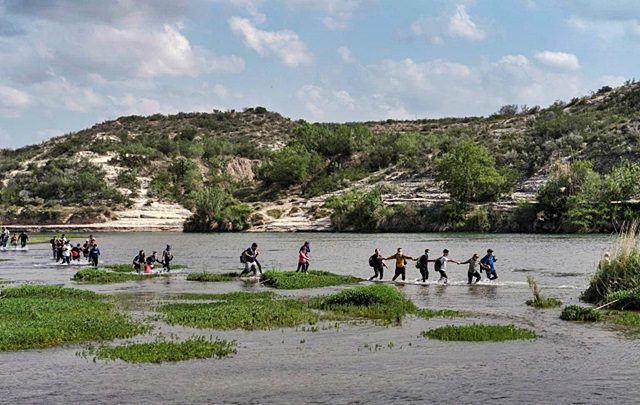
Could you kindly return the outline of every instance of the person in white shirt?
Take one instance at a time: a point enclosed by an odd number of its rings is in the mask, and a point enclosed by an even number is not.
[[[437,281],[443,281],[444,284],[448,283],[448,277],[446,272],[446,268],[448,261],[459,265],[460,263],[459,261],[448,258],[449,251],[446,249],[443,250],[443,255],[434,261],[435,263],[434,267],[435,271],[440,272],[440,279]]]

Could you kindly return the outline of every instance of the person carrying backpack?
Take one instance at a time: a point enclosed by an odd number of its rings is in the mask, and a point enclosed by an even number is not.
[[[446,271],[446,266],[448,262],[452,262],[459,265],[461,262],[448,258],[449,251],[446,249],[443,250],[443,255],[439,258],[434,261],[434,270],[438,272],[441,276],[438,282],[443,281],[446,285],[448,282],[448,277]]]
[[[244,270],[240,273],[240,277],[253,271],[254,275],[257,275],[258,271],[262,274],[260,266],[257,260],[257,257],[259,253],[257,250],[258,244],[254,243],[242,253],[241,258],[241,262],[245,263]]]
[[[417,261],[416,266],[419,270],[422,277],[422,281],[423,283],[427,281],[429,277],[428,269],[429,255],[429,249],[425,249],[424,253]]]
[[[388,266],[383,262],[384,258],[380,253],[379,249],[375,249],[374,254],[369,257],[369,266],[373,268],[375,274],[367,280],[371,281],[374,280],[379,276],[379,280],[383,280],[383,268]]]
[[[395,259],[396,263],[395,272],[394,276],[391,281],[395,281],[401,275],[403,282],[405,279],[405,273],[406,275],[405,267],[407,259],[412,260],[416,260],[409,256],[404,255],[401,248],[397,248],[397,253],[383,260],[390,260]]]

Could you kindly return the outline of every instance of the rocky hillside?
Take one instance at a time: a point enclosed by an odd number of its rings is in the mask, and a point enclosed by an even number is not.
[[[354,189],[365,193],[376,189],[387,212],[377,220],[377,230],[412,230],[401,218],[432,213],[435,206],[445,210],[449,195],[435,179],[438,158],[456,149],[460,142],[470,142],[488,150],[510,185],[492,198],[474,202],[473,207],[486,209],[489,214],[513,212],[524,202],[532,202],[555,161],[591,160],[596,171],[604,175],[622,160],[636,163],[640,158],[640,83],[630,82],[616,89],[605,87],[592,94],[546,107],[505,106],[493,116],[423,120],[310,125],[302,121],[294,121],[260,107],[236,111],[124,117],[98,124],[90,128],[16,150],[0,150],[0,221],[6,224],[114,230],[178,230],[193,215],[186,228],[190,230],[251,230],[256,231],[335,230],[338,197],[349,198]],[[445,221],[422,225],[420,229],[451,229]],[[501,230],[519,230],[506,224]]]

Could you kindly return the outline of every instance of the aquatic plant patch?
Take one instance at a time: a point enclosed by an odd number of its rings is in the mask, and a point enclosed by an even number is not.
[[[544,297],[541,293],[537,283],[532,276],[528,276],[527,281],[532,291],[533,299],[527,300],[526,305],[541,309],[544,308],[551,308],[558,307],[562,305],[561,301],[555,298],[550,298]]]
[[[632,310],[636,310],[640,309],[640,286],[635,288],[626,290],[621,290],[607,294],[604,300],[608,305],[605,306],[609,309]]]
[[[451,341],[479,342],[486,341],[528,340],[537,338],[535,332],[530,330],[516,327],[512,325],[493,325],[474,324],[470,325],[457,326],[451,325],[421,332],[421,336],[440,340]]]
[[[380,284],[365,286],[346,289],[334,294],[327,296],[314,298],[309,301],[310,307],[317,309],[351,317],[360,317],[374,319],[399,320],[408,313],[416,313],[419,309],[400,292],[395,288],[391,286]]]
[[[160,312],[165,313],[166,323],[200,328],[223,329],[243,329],[247,330],[279,328],[284,327],[291,327],[304,324],[314,324],[319,320],[319,315],[309,310],[300,300],[294,299],[233,299],[225,301],[208,303],[184,303],[168,304],[159,308]]]
[[[595,308],[576,305],[569,305],[564,307],[561,313],[560,318],[564,320],[571,321],[600,321],[602,317],[601,313],[596,310]]]
[[[125,273],[130,273],[134,272],[133,264],[112,264],[108,265],[105,265],[104,268],[114,272]],[[178,265],[171,265],[171,270],[176,270],[186,268],[186,266],[177,264]],[[162,269],[162,264],[156,264],[155,269]]]
[[[636,221],[619,234],[618,239],[610,257],[605,257],[600,261],[596,272],[591,278],[588,288],[582,293],[581,297],[584,301],[595,304],[604,303],[609,295],[618,291],[627,290],[632,290],[640,285],[640,240],[637,232],[640,223]]]
[[[236,272],[222,273],[190,273],[187,277],[187,281],[212,282],[224,282],[237,280],[239,278],[240,274]]]
[[[130,363],[157,363],[183,361],[193,359],[221,358],[236,353],[235,345],[235,341],[229,341],[220,339],[208,340],[201,336],[189,338],[183,342],[159,340],[149,343],[131,343],[114,347],[108,346],[102,346],[96,349],[89,349],[83,356],[93,354],[96,358],[114,360],[118,359]]]
[[[439,310],[435,310],[423,308],[424,309],[417,309],[413,314],[424,319],[430,319],[435,317],[446,318],[459,318],[465,316],[460,312],[455,310],[445,309]]]
[[[181,300],[244,300],[267,299],[272,299],[276,295],[271,291],[263,291],[259,292],[236,292],[220,294],[211,294],[189,293],[172,294],[171,298]]]
[[[356,277],[341,275],[323,271],[311,271],[302,273],[291,271],[285,272],[269,271],[265,272],[262,277],[263,284],[278,289],[298,289],[319,288],[329,286],[358,283],[363,280]]]
[[[131,321],[129,317],[115,310],[112,304],[105,302],[107,297],[88,291],[51,286],[24,285],[16,288],[6,288],[0,291],[0,351],[20,350],[34,348],[42,348],[72,343],[107,340],[118,338],[128,338],[147,331],[149,327],[140,323]]]
[[[91,268],[89,269],[83,269],[75,273],[72,279],[74,281],[95,284],[117,283],[135,280],[142,280],[159,276],[158,274],[152,274],[122,273],[114,272]]]
[[[632,311],[617,311],[608,315],[606,320],[611,320],[612,322],[620,325],[631,326],[640,326],[640,313]]]

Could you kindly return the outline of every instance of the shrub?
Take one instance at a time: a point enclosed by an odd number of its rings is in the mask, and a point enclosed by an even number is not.
[[[311,124],[303,124],[296,128],[294,135],[295,142],[301,144],[309,151],[314,151],[326,157],[349,156],[355,152],[363,149],[364,146],[372,136],[371,130],[366,127],[359,125]]]
[[[278,152],[274,154],[270,161],[263,163],[258,169],[258,178],[269,184],[276,184],[285,187],[293,185],[300,185],[308,181],[312,175],[318,172],[322,165],[322,158],[315,152],[310,152],[304,147],[299,144],[294,146],[286,146]]]
[[[228,193],[218,187],[210,186],[194,191],[188,198],[192,201],[195,208],[195,212],[185,224],[185,230],[194,231],[240,231],[250,227],[250,216],[253,210],[249,205],[239,203]]]
[[[326,201],[325,206],[333,210],[331,217],[332,222],[338,230],[344,230],[369,231],[376,230],[380,221],[384,218],[386,212],[380,191],[377,189],[367,192],[358,191],[354,189],[344,194],[330,198]]]
[[[602,317],[600,313],[596,310],[594,308],[575,305],[571,305],[564,307],[561,313],[560,318],[564,320],[571,321],[600,321]]]
[[[435,172],[436,180],[440,182],[453,199],[461,203],[493,201],[501,194],[509,190],[512,185],[512,181],[504,171],[500,172],[496,167],[495,159],[486,147],[476,145],[469,141],[463,141],[458,144],[450,151],[435,159]]]
[[[620,232],[617,242],[613,248],[613,252],[609,258],[607,255],[599,262],[596,272],[591,278],[588,288],[582,294],[582,299],[587,302],[592,303],[600,303],[609,295],[618,291],[627,290],[633,290],[640,286],[640,251],[637,238],[638,222],[634,222]]]

